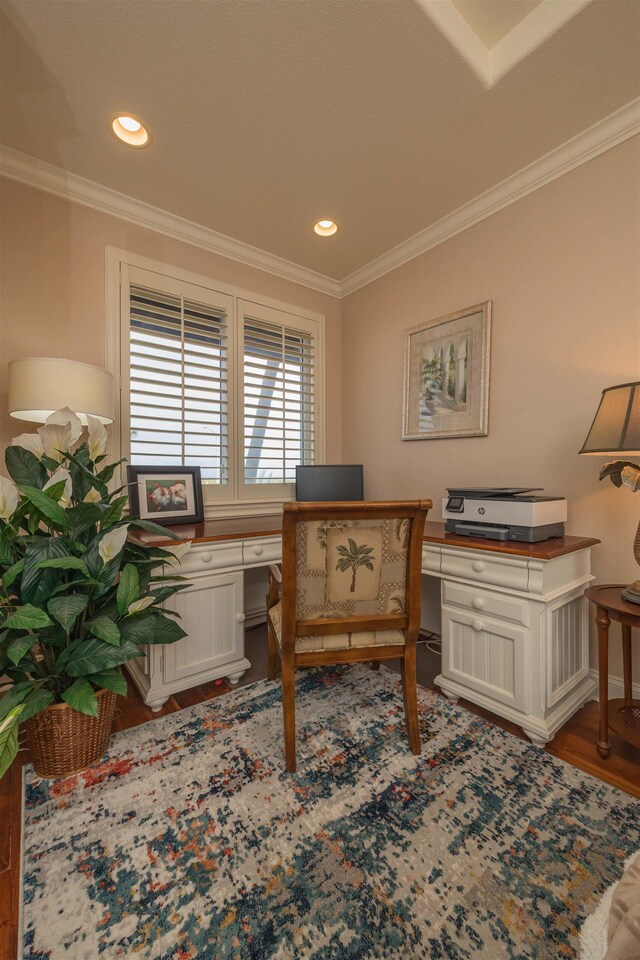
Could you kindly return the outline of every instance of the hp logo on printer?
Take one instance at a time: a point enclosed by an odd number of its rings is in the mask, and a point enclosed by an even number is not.
[[[484,515],[485,513],[485,509],[484,507],[480,507],[479,509],[478,507],[478,512],[480,515]]]

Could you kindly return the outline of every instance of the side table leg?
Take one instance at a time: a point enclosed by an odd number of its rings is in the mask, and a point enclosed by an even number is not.
[[[624,696],[624,700],[631,700],[633,696],[632,689],[632,668],[631,645],[631,626],[628,624],[621,624],[622,636],[623,664]]]
[[[598,753],[604,759],[608,759],[611,751],[608,734],[608,646],[610,619],[605,608],[597,606],[596,622],[598,627],[599,690],[599,738],[597,744]]]

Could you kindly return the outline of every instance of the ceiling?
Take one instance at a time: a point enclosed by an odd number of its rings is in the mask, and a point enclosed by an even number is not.
[[[3,0],[1,18],[2,107],[0,137],[3,144],[338,280],[342,279],[640,95],[640,0],[592,0],[488,89],[420,4],[414,0],[51,0]],[[454,0],[455,7],[487,48],[497,45],[541,4],[527,0]],[[108,127],[115,111],[129,111],[142,118],[153,135],[150,146],[137,151],[116,141]],[[340,224],[338,235],[326,240],[312,234],[313,222],[328,216]]]
[[[542,0],[452,0],[453,5],[465,19],[481,41],[490,50],[510,32],[537,7],[541,5]]]

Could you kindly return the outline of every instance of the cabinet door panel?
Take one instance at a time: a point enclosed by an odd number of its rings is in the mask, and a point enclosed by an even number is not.
[[[187,634],[183,639],[165,648],[164,682],[169,682],[193,676],[241,658],[244,654],[243,595],[243,573],[228,574],[195,578],[189,588],[180,593],[170,601],[171,605],[181,616],[180,624]]]
[[[460,610],[443,605],[442,616],[443,675],[455,680],[492,698],[522,711],[528,711],[528,702],[526,678],[526,629],[482,615],[475,617]]]

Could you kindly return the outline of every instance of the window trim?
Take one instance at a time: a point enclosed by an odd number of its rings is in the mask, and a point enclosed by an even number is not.
[[[315,463],[325,463],[325,319],[324,315],[199,274],[107,245],[105,266],[106,368],[114,377],[116,421],[109,432],[108,456],[118,460],[128,448],[127,431],[129,403],[128,384],[129,373],[128,362],[129,287],[132,270],[153,273],[166,290],[173,283],[191,285],[232,300],[232,309],[228,316],[230,329],[228,362],[229,384],[229,484],[218,487],[218,499],[211,495],[213,486],[205,489],[205,518],[229,516],[257,516],[280,511],[282,503],[294,497],[293,485],[279,485],[266,496],[252,496],[251,485],[244,485],[242,476],[236,476],[243,439],[243,404],[235,389],[237,371],[242,364],[242,308],[249,305],[268,314],[272,310],[287,314],[293,325],[301,320],[307,325],[317,325],[314,377],[315,399]],[[236,496],[225,497],[225,489],[236,490]],[[127,337],[122,336],[126,320]],[[121,471],[121,483],[126,482]]]

